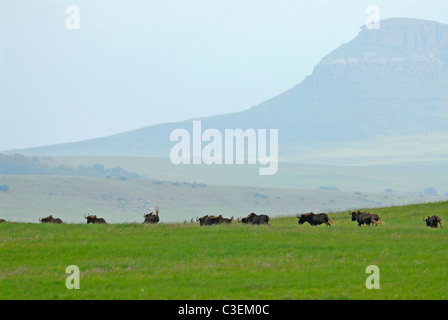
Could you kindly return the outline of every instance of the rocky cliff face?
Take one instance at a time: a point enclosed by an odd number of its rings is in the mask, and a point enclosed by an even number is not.
[[[317,85],[325,82],[342,80],[349,81],[407,80],[416,79],[448,79],[448,25],[422,20],[395,18],[381,21],[380,29],[367,29],[364,25],[358,36],[353,40],[343,45],[329,54],[315,67],[310,81]]]

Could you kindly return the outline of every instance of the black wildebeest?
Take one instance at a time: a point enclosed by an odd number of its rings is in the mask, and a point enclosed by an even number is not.
[[[349,212],[349,215],[351,215],[351,221],[357,221],[359,227],[360,227],[364,224],[368,225],[369,227],[372,222],[372,217],[370,213],[368,212],[362,212],[359,210],[357,211]]]
[[[422,220],[426,221],[426,225],[432,228],[438,228],[439,223],[441,228],[442,228],[442,225],[443,219],[436,215],[432,215],[434,216],[429,216],[425,219]]]
[[[263,224],[269,224],[270,218],[268,215],[260,214],[262,215],[256,215],[255,213],[251,213],[246,217],[241,219],[241,221],[238,220],[238,223],[239,222],[247,224],[258,224],[256,225]]]
[[[5,223],[7,221],[4,219],[0,219],[0,223]]]
[[[209,216],[207,215],[202,216],[201,218],[198,218],[197,216],[196,221],[199,222],[202,227],[202,225],[206,225],[211,224],[207,222],[209,222],[209,218],[208,220]]]
[[[378,225],[378,223],[385,224],[381,219],[378,214],[372,214],[369,212],[361,212],[360,210],[356,210],[358,211],[349,212],[349,215],[351,215],[351,221],[357,221],[359,227],[366,223],[367,226],[374,225],[372,224]]]
[[[58,218],[53,218],[51,214],[50,216],[48,216],[44,218],[39,219],[40,222],[43,223],[54,223],[61,224],[62,222],[62,220]]]
[[[144,217],[144,221],[143,223],[157,224],[158,223],[160,219],[159,218],[159,208],[157,205],[155,208],[156,213],[154,215],[154,212],[150,212],[149,214],[145,214]]]
[[[219,224],[220,222],[220,217],[222,218],[222,216],[216,216],[205,215],[200,218],[197,218],[197,221],[199,221],[201,226],[204,225],[212,225]]]
[[[230,224],[232,223],[234,218],[233,215],[230,219],[228,218],[221,217],[223,216],[221,215],[217,216],[214,218],[218,221],[217,224]]]
[[[97,218],[97,216],[96,215],[92,215],[86,216],[84,214],[84,218],[87,219],[87,224],[91,223],[94,224],[106,224],[106,223],[105,219],[101,218]]]
[[[312,211],[311,213],[307,213],[303,214],[297,216],[298,220],[298,224],[301,225],[305,222],[307,222],[311,225],[314,226],[322,224],[326,224],[326,225],[331,227],[331,226],[330,222],[334,224],[334,221],[325,213],[314,214]]]
[[[196,222],[197,220],[199,222],[201,226],[204,225],[208,225],[227,224],[231,224],[233,220],[233,215],[230,219],[226,218],[223,218],[222,215],[215,216],[205,215],[200,218],[196,218]]]

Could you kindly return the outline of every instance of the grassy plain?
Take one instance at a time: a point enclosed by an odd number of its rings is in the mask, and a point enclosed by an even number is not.
[[[448,272],[448,228],[436,229],[427,228],[423,220],[425,216],[436,214],[448,221],[448,201],[377,209],[370,210],[379,214],[387,224],[376,227],[357,227],[346,212],[330,214],[335,223],[332,227],[303,225],[299,226],[296,218],[291,216],[272,219],[270,226],[253,226],[238,224],[201,227],[196,223],[161,223],[157,225],[127,224],[94,225],[78,224],[58,225],[8,222],[0,224],[0,299],[392,299],[447,299]],[[78,265],[81,274],[79,290],[68,290],[64,284],[68,275],[65,271],[68,265]],[[380,289],[367,289],[365,283],[367,276],[366,267],[370,265],[377,265],[380,271]]]

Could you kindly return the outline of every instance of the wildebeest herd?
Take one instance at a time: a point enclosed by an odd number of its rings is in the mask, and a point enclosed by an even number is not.
[[[348,212],[351,217],[351,221],[356,221],[359,228],[363,225],[370,226],[376,226],[379,224],[385,224],[379,216],[378,214],[357,210],[357,211]],[[313,226],[324,224],[331,227],[334,222],[326,213],[322,213],[316,214],[311,212],[297,215],[299,225],[302,225],[306,222]],[[201,217],[196,217],[196,222],[199,222],[200,226],[227,224],[232,224],[234,217],[229,218],[225,218],[221,215],[205,215]],[[240,223],[254,225],[270,225],[270,216],[262,214],[258,215],[254,213],[250,213],[248,216],[237,220]],[[443,218],[442,220],[437,214],[423,219],[426,223],[427,227],[435,228],[442,227]],[[160,221],[159,214],[159,207],[155,206],[155,213],[151,212],[143,216],[144,219],[143,223],[156,224]],[[106,220],[103,218],[99,218],[95,215],[84,215],[87,224],[107,224]],[[55,218],[51,215],[38,220],[42,223],[53,223],[60,224],[64,222],[59,218]],[[0,219],[0,224],[7,221],[3,219]],[[192,217],[191,222],[194,222]]]

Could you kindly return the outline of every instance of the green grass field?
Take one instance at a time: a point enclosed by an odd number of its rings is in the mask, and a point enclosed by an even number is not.
[[[448,220],[448,202],[441,202],[370,210],[379,214],[387,224],[376,227],[357,227],[346,212],[330,214],[335,223],[333,227],[304,225],[299,226],[295,217],[273,218],[270,226],[251,226],[239,224],[200,227],[197,223],[176,224],[162,223],[158,225],[126,224],[93,225],[79,224],[58,225],[23,223],[0,223],[0,299],[275,299],[447,299],[448,268],[448,227],[434,229],[426,227],[423,217],[434,214]],[[69,265],[79,266],[80,274],[80,290],[68,290],[64,284],[68,275],[64,272]],[[377,265],[380,271],[380,289],[367,289],[365,283],[368,275],[365,268],[370,265]]]

